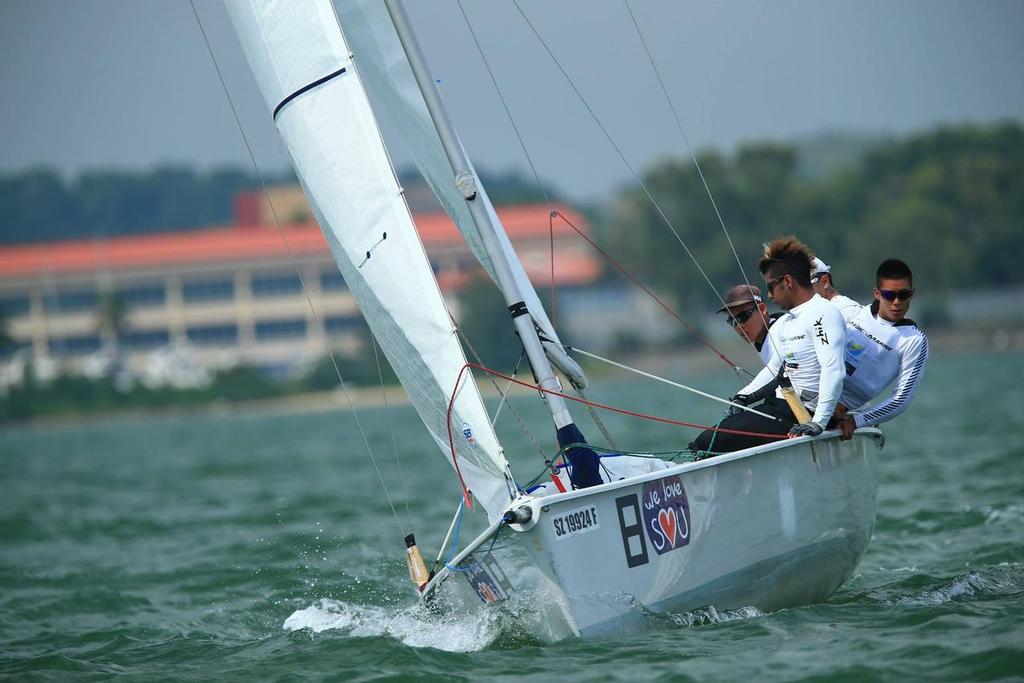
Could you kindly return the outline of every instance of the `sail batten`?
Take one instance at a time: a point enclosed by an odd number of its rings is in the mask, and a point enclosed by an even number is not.
[[[493,520],[509,503],[508,467],[473,378],[464,381],[453,401],[449,424],[449,399],[467,362],[393,169],[351,53],[328,0],[227,0],[226,4],[248,60],[334,258],[365,319],[436,445],[454,465],[449,442],[449,425],[455,432],[455,456],[466,485]]]

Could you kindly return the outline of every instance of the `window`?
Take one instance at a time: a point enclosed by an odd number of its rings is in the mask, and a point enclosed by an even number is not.
[[[120,335],[119,341],[124,348],[132,350],[152,349],[167,345],[169,342],[169,334],[167,330],[139,330],[127,332]]]
[[[80,335],[50,339],[48,344],[50,354],[57,357],[75,355],[86,355],[94,353],[100,349],[101,345],[99,337],[95,335]]]
[[[255,335],[257,340],[264,341],[283,339],[303,338],[306,334],[306,321],[303,317],[298,319],[288,319],[265,321],[259,321],[255,323]]]
[[[253,276],[251,285],[253,297],[268,297],[285,296],[299,293],[302,289],[301,280],[297,274],[286,274],[264,275]]]
[[[363,325],[360,316],[329,316],[324,319],[324,324],[327,335],[340,334],[352,331],[358,329]]]
[[[0,315],[17,316],[23,316],[28,315],[30,307],[29,297],[26,295],[17,295],[13,296],[8,296],[0,298]]]
[[[164,306],[166,298],[166,293],[164,285],[160,284],[154,284],[150,285],[143,285],[118,289],[117,294],[127,308],[142,307],[147,307]]]
[[[183,300],[188,303],[226,300],[234,298],[234,283],[232,279],[217,279],[191,280],[185,282],[183,286]]]
[[[73,290],[69,291],[59,291],[46,296],[46,309],[50,312],[68,313],[94,310],[98,304],[98,293],[94,290]]]
[[[186,334],[188,341],[197,345],[220,346],[237,345],[238,335],[237,325],[231,324],[227,325],[217,325],[191,326],[186,329]]]
[[[337,291],[346,289],[346,284],[340,272],[335,269],[329,269],[322,271],[320,278],[320,283],[322,291]]]

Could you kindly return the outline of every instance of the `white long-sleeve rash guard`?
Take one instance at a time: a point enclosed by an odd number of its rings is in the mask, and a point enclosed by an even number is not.
[[[923,332],[909,319],[896,325],[875,315],[869,307],[864,306],[853,315],[847,315],[851,309],[844,309],[843,314],[848,319],[846,363],[847,376],[842,395],[842,402],[851,409],[864,411],[854,416],[856,427],[873,426],[892,419],[904,411],[912,399],[925,368],[928,356],[928,341]],[[884,388],[898,378],[895,388],[888,398],[877,405],[867,408],[867,403],[881,393]]]
[[[783,315],[769,330],[770,339],[766,341],[775,351],[768,363],[749,384],[738,392],[749,395],[775,378],[782,362],[786,364],[786,373],[798,395],[808,408],[814,411],[813,421],[825,428],[841,396],[845,372],[844,358],[845,350],[845,323],[837,308],[815,293],[812,298]],[[776,395],[781,397],[781,388]]]

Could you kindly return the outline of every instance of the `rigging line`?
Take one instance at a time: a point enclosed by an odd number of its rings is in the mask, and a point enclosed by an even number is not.
[[[726,400],[671,380],[654,375],[638,369],[583,350],[572,346],[571,350],[585,356],[595,359],[653,380],[661,382],[677,388],[685,390],[705,398],[734,407],[739,408],[777,422],[777,418],[755,409]]]
[[[359,431],[401,535],[405,535],[400,519],[357,412],[351,395],[343,378],[336,358],[330,347],[326,330],[319,313],[313,303],[292,249],[279,220],[276,210],[270,199],[268,188],[242,124],[233,100],[231,96],[195,4],[195,0],[189,0],[197,23],[238,129],[260,183],[263,194],[269,206],[276,226],[286,247],[290,259],[299,279],[305,297],[327,348],[329,356]]]
[[[410,531],[415,528],[409,505],[409,482],[405,479],[400,459],[396,433],[393,422],[393,418],[383,380],[382,367],[378,352],[378,346],[375,339],[371,333],[370,340],[378,373],[383,403],[389,431],[392,439],[392,443],[399,479],[402,483],[404,504]]]
[[[750,287],[751,283],[743,266],[721,212],[683,126],[677,110],[670,96],[662,76],[630,4],[630,0],[623,0],[660,88],[689,154],[694,164],[704,188],[708,196],[716,216],[736,261],[745,284]],[[768,324],[765,314],[761,312],[759,307],[754,306],[767,328]],[[774,349],[776,343],[769,337],[769,342]],[[755,343],[748,339],[749,344],[753,347]],[[767,368],[767,361],[762,361]]]
[[[541,456],[546,458],[547,456],[545,452],[522,418],[512,405],[510,400],[506,404],[523,432]],[[477,351],[463,331],[461,327],[455,324],[454,317],[452,321],[461,338],[470,351],[477,363],[483,366],[483,360]],[[506,394],[502,390],[493,376],[487,376],[492,385],[504,399]],[[512,375],[515,376],[525,355],[525,351],[522,351],[513,371]],[[493,420],[496,421],[497,417],[497,412]],[[511,381],[508,388],[511,389]]]
[[[511,383],[508,383],[504,390],[500,390],[501,398],[492,418],[491,422],[492,428],[496,425],[499,416],[503,407],[507,404],[507,400],[511,387]],[[520,355],[511,373],[513,377],[517,376],[522,361],[525,357],[525,352],[520,354]]]
[[[549,207],[549,230],[550,252],[550,263],[551,267],[550,274],[551,298],[551,323],[553,327],[556,325],[556,302],[555,265],[554,236],[553,235],[553,222],[556,212]]]
[[[476,46],[476,51],[480,54],[480,58],[490,80],[495,89],[505,111],[505,115],[508,119],[517,140],[528,165],[531,173],[534,174],[534,179],[543,196],[548,208],[551,212],[548,218],[551,243],[551,309],[552,325],[554,325],[555,311],[555,265],[554,226],[553,218],[557,215],[576,231],[617,268],[621,271],[660,305],[664,308],[698,339],[721,358],[725,361],[728,366],[737,372],[742,372],[754,378],[754,374],[738,366],[710,343],[706,338],[701,335],[680,316],[658,299],[652,292],[642,285],[621,266],[616,263],[613,259],[592,241],[577,227],[555,209],[552,205],[546,189],[532,157],[529,153],[526,143],[512,115],[512,111],[495,74],[494,70],[490,68],[490,64],[477,37],[465,8],[463,7],[462,0],[458,0],[459,9],[462,13],[462,16],[466,23],[466,27]],[[558,61],[549,49],[548,52],[557,65]],[[614,147],[614,143],[605,130],[605,135]],[[563,70],[562,73],[571,86],[572,83]],[[543,44],[544,42],[535,29],[534,33]],[[601,125],[592,111],[591,114],[599,126]],[[578,89],[577,94],[583,101],[583,96]],[[529,24],[529,19],[523,14],[527,24]],[[521,15],[522,9],[518,8]],[[586,99],[583,105],[587,105]],[[625,163],[629,168],[629,162]],[[619,157],[623,157],[622,152]],[[623,161],[627,161],[624,156]],[[603,125],[600,129],[604,130]],[[615,147],[616,152],[619,150]]]
[[[554,249],[553,226],[554,207],[526,145],[525,141],[513,116],[509,105],[499,85],[493,70],[466,12],[463,5],[462,0],[457,0],[457,4],[490,79],[495,91],[499,98],[521,149],[530,168],[536,184],[544,199],[545,203],[551,212],[549,216],[549,227],[551,262],[551,322],[553,328],[556,323],[556,292],[554,276]]]
[[[750,436],[767,440],[784,440],[792,437],[785,434],[775,434],[710,426],[656,416],[620,408],[570,395],[516,379],[485,366],[470,363],[466,363],[463,367],[457,380],[456,384],[461,383],[462,373],[474,369],[511,381],[521,386],[535,390],[541,393],[555,395],[564,399],[586,404],[620,414],[670,425],[745,436]],[[449,435],[450,448],[454,458],[454,437],[449,424]],[[459,472],[456,459],[456,471]]]
[[[445,537],[440,546],[438,554],[432,566],[431,571],[434,571],[441,562],[448,547],[453,538],[453,533],[455,536],[455,543],[457,544],[458,529],[461,525],[462,514],[465,502],[460,498],[459,504],[453,517]],[[452,556],[448,556],[450,561]]]
[[[609,254],[559,211],[558,216],[607,260],[621,273],[654,300],[658,305],[687,329],[693,335],[735,371],[745,373],[753,378],[754,374],[734,362],[720,351],[694,327],[646,286],[636,277],[628,271]]]
[[[586,407],[589,414],[603,436],[612,448],[617,449],[619,448],[618,444],[611,434],[604,423],[600,418],[593,406],[587,405]],[[575,389],[581,398],[589,400],[583,389]]]
[[[676,238],[720,302],[725,305],[724,301],[707,274],[663,210],[640,175],[630,163],[596,114],[543,38],[520,6],[518,0],[511,0],[537,39],[548,54],[603,134],[645,194],[665,224]]]
[[[485,54],[462,4],[462,0],[457,0],[458,6],[494,88],[504,108],[506,115],[519,143],[539,189],[543,196],[546,203],[550,209],[553,203],[540,179],[538,172],[531,156],[527,150],[523,137],[511,113],[510,107],[503,94],[490,64]]]

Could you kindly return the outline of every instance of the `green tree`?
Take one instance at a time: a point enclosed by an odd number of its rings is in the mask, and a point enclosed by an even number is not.
[[[915,281],[926,291],[940,291],[955,286],[1000,286],[1024,281],[1016,261],[1024,212],[1024,128],[1018,122],[989,126],[947,127],[868,147],[861,158],[824,178],[800,175],[798,148],[769,143],[743,146],[731,157],[705,152],[698,159],[749,278],[757,280],[756,264],[762,243],[778,234],[797,234],[831,265],[837,284],[844,292],[862,297],[869,293],[877,262],[888,257],[905,258],[915,270]],[[662,293],[672,294],[684,313],[705,310],[715,302],[715,296],[679,241],[683,240],[717,290],[743,280],[695,166],[685,161],[662,161],[645,171],[644,180],[666,216],[662,217],[642,190],[629,187],[617,195],[606,232],[614,254],[635,274]]]
[[[9,313],[0,305],[0,357],[2,357],[14,348],[16,343],[9,331],[10,327],[10,322]]]
[[[474,363],[478,354],[484,365],[500,371],[511,370],[523,350],[502,295],[487,275],[481,269],[459,293],[459,329],[469,344],[464,343],[467,358]]]

